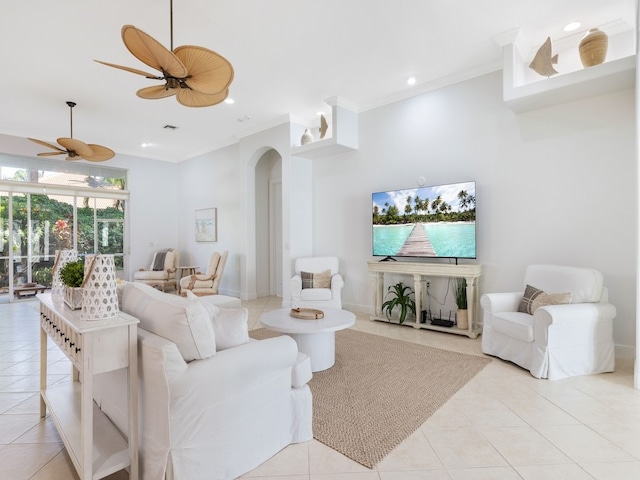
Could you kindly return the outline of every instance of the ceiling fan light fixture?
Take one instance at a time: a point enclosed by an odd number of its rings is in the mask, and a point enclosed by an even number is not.
[[[170,0],[171,42],[171,51],[151,36],[131,25],[123,25],[121,33],[122,39],[129,52],[146,65],[160,72],[160,75],[96,60],[96,62],[143,76],[155,80],[163,80],[165,84],[159,87],[149,87],[138,90],[136,94],[143,99],[159,99],[175,95],[180,104],[190,107],[199,107],[212,106],[224,101],[228,94],[229,87],[234,77],[233,67],[227,59],[213,51],[199,46],[187,45],[173,48],[173,1]]]
[[[70,137],[62,137],[57,139],[58,144],[65,148],[63,149],[54,144],[31,138],[27,138],[33,142],[48,147],[54,150],[53,152],[44,152],[36,154],[43,157],[59,155],[63,154],[67,154],[66,160],[70,161],[83,159],[94,162],[106,161],[115,156],[115,152],[107,147],[93,144],[87,144],[79,140],[73,138],[73,108],[77,103],[70,101],[66,102],[70,109]]]

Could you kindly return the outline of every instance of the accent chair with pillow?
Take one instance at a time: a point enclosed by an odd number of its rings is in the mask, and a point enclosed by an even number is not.
[[[615,355],[613,336],[613,320],[616,315],[616,308],[608,302],[608,292],[600,272],[593,269],[551,265],[531,265],[526,270],[523,290],[516,292],[485,294],[481,298],[483,313],[482,352],[514,363],[528,370],[535,377],[553,380],[577,375],[594,374],[614,371]]]
[[[310,361],[307,355],[300,353],[294,340],[285,335],[258,341],[248,338],[247,308],[220,308],[190,293],[188,298],[162,292],[142,283],[131,282],[123,284],[121,310],[139,319],[138,331],[139,431],[140,480],[231,480],[251,471],[291,443],[305,442],[312,439],[312,395],[307,384],[312,377]],[[94,375],[94,401],[126,436],[128,431],[127,369]]]
[[[200,273],[183,277],[180,281],[180,291],[182,296],[186,296],[186,292],[190,291],[198,296],[211,295],[217,295],[220,282],[226,263],[229,251],[225,251],[221,254],[215,251],[211,256],[205,274]]]
[[[134,281],[142,283],[159,288],[164,292],[168,286],[177,289],[177,268],[179,264],[179,251],[170,248],[154,253],[149,269],[141,269],[134,273]]]
[[[303,257],[295,260],[294,269],[296,274],[290,279],[291,302],[293,308],[319,308],[328,307],[342,309],[341,290],[344,285],[344,281],[339,271],[339,261],[337,257]]]

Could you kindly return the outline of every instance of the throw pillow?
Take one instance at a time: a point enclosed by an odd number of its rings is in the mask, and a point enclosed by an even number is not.
[[[319,273],[301,272],[300,274],[302,281],[302,288],[331,288],[331,270],[327,270]]]
[[[175,343],[186,362],[194,360],[209,358],[216,353],[216,344],[214,330],[209,319],[208,312],[200,305],[178,296],[161,292],[146,284],[135,282],[129,282],[124,285],[122,304],[122,311],[139,319],[141,328],[151,332]]]
[[[248,325],[248,310],[245,308],[223,308],[213,305],[192,292],[187,290],[186,296],[190,300],[198,303],[208,312],[215,334],[216,350],[219,351],[249,342]]]
[[[553,294],[548,293],[534,287],[527,285],[522,299],[519,305],[518,311],[523,313],[534,314],[536,310],[540,307],[548,305],[558,305],[571,303],[572,295],[571,293]]]

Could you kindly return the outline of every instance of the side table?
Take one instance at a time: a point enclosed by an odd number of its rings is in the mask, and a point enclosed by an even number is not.
[[[186,276],[195,275],[199,267],[197,266],[178,266],[177,278],[177,293],[179,294],[181,293],[180,280]]]

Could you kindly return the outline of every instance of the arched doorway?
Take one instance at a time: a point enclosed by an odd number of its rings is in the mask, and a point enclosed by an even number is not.
[[[255,240],[256,262],[256,293],[258,298],[273,295],[283,296],[283,280],[282,270],[283,258],[282,215],[282,157],[275,149],[269,149],[259,157],[255,167]]]

